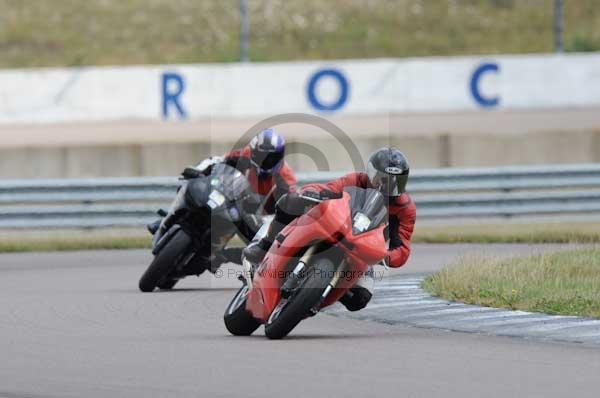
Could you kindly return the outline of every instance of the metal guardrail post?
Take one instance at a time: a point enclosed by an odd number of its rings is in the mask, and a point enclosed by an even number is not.
[[[248,8],[248,4],[247,0],[239,0],[240,18],[240,62],[249,62],[249,23]]]
[[[564,32],[564,0],[554,0],[554,48],[555,52],[560,53],[564,52],[564,40],[563,36]]]

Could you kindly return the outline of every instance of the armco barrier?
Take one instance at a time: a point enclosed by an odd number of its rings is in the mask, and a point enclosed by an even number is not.
[[[408,188],[417,204],[419,218],[476,217],[515,217],[527,215],[586,213],[600,213],[600,164],[541,166],[468,169],[440,169],[413,171]],[[122,227],[141,226],[157,217],[153,214],[158,207],[167,207],[174,195],[178,182],[177,178],[165,177],[135,178],[70,179],[58,180],[10,180],[0,181],[0,228],[44,228],[77,227],[86,228],[118,226]],[[299,183],[325,182],[342,174],[338,172],[299,173]]]

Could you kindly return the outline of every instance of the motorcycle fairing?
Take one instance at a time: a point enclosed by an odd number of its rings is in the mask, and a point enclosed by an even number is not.
[[[253,287],[248,294],[246,308],[255,318],[265,322],[280,300],[280,288],[291,267],[293,267],[305,248],[318,242],[324,242],[343,252],[348,263],[345,268],[353,271],[348,278],[342,278],[336,288],[329,295],[322,306],[328,305],[338,300],[348,288],[353,286],[360,277],[362,272],[366,272],[370,264],[378,263],[387,253],[382,225],[357,235],[352,235],[351,202],[352,192],[344,192],[342,198],[322,202],[284,228],[264,258],[253,279]]]

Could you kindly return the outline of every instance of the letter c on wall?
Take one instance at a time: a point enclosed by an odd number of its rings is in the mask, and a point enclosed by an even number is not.
[[[484,75],[491,72],[498,73],[500,70],[498,63],[483,63],[477,67],[473,74],[471,78],[470,85],[471,94],[475,100],[480,106],[488,108],[498,106],[500,102],[500,96],[491,97],[487,97],[482,94],[480,90],[480,81]]]

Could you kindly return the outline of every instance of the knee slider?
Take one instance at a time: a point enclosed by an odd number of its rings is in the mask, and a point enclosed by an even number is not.
[[[359,287],[355,287],[349,291],[353,294],[350,296],[345,296],[339,301],[350,311],[357,311],[363,309],[368,303],[372,297],[372,293],[368,290],[364,288]]]

